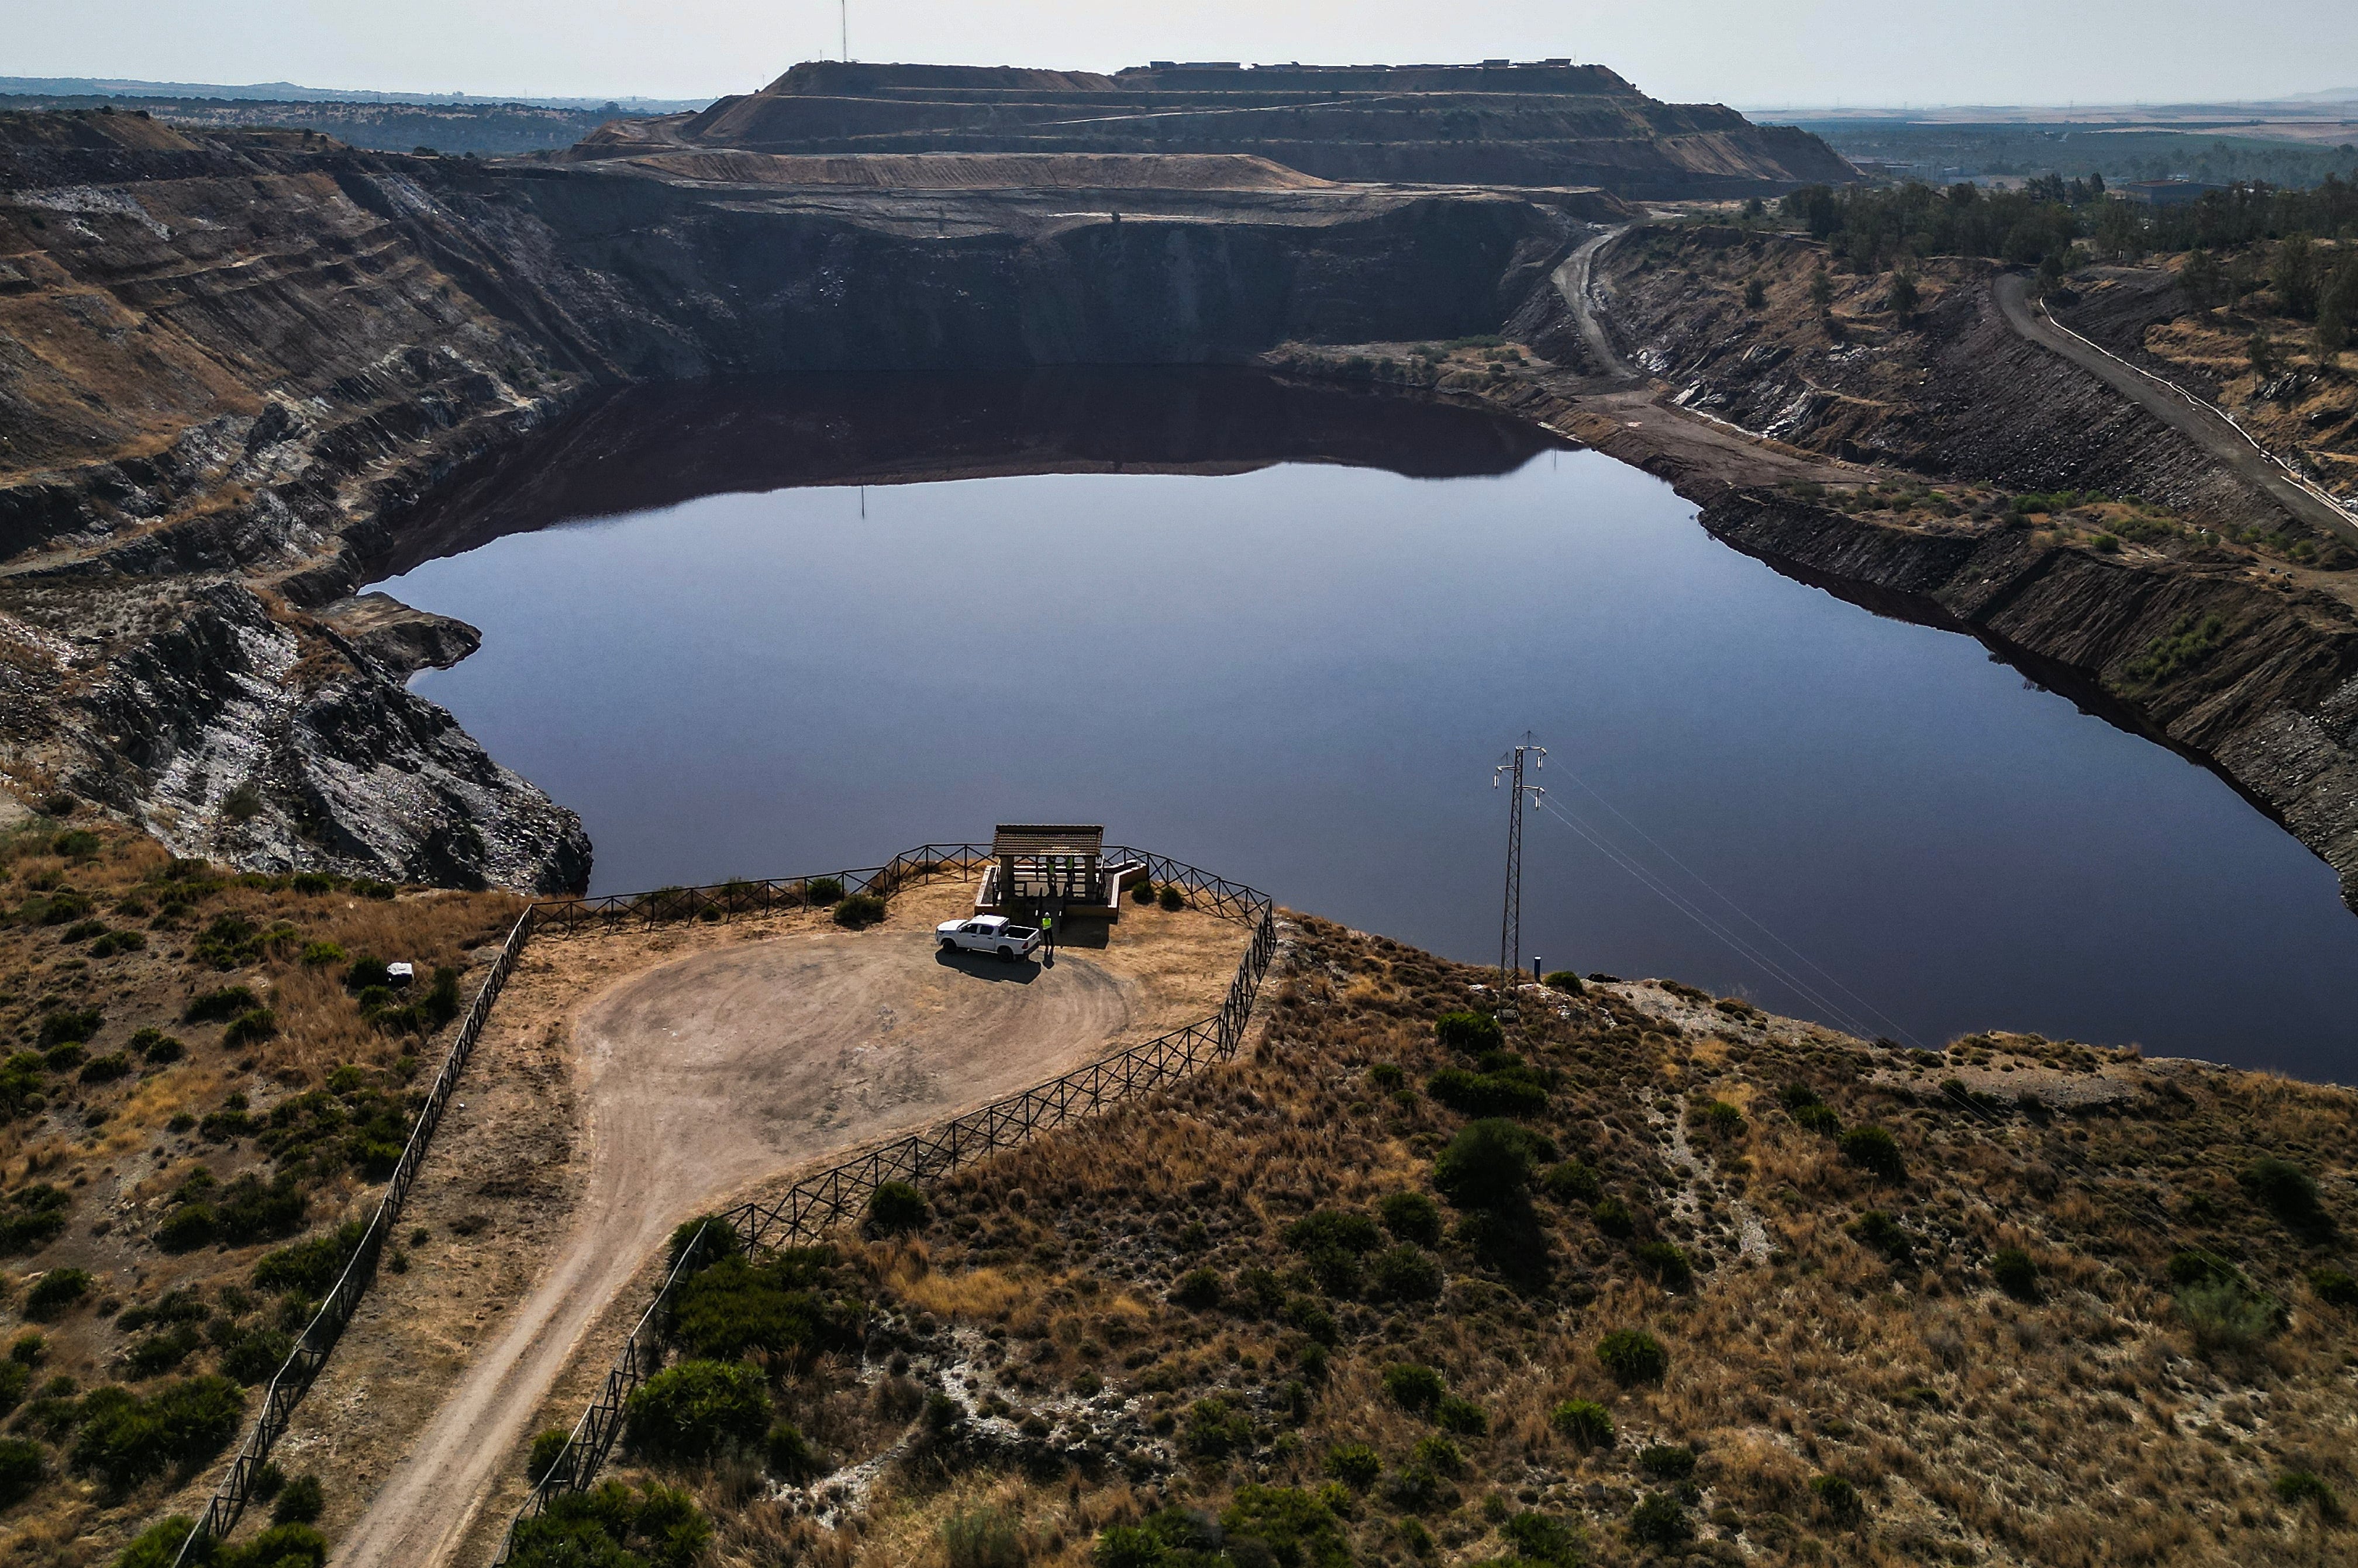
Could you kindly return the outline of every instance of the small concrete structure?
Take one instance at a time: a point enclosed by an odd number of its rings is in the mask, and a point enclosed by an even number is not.
[[[990,867],[986,871],[977,895],[976,912],[1031,916],[1047,911],[1065,915],[1119,919],[1120,892],[1148,873],[1143,862],[1133,861],[1111,867],[1105,864],[1102,825],[1002,824],[995,829]]]

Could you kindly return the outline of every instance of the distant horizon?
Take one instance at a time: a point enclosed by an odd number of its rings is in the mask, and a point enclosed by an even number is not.
[[[190,96],[215,91],[261,102],[276,89],[334,99],[374,99],[419,103],[463,100],[486,103],[642,104],[677,105],[708,103],[730,92],[670,93],[579,91],[560,93],[449,88],[415,88],[370,83],[350,85],[278,79],[241,81],[148,78],[87,72],[58,75],[0,74],[0,95]],[[1719,102],[1747,114],[1904,114],[1931,112],[2004,114],[2188,110],[2205,108],[2326,108],[2358,105],[2358,84],[2347,87],[2251,97],[2028,100],[1900,100],[1728,99],[1687,101]],[[1403,65],[1474,66],[1480,59],[1451,60],[1361,62],[1400,70]],[[1010,69],[1096,70],[1104,74],[1149,65],[1143,59],[1125,67],[1106,68],[1040,65]],[[996,62],[854,59],[853,63],[885,65],[992,64]],[[1330,61],[1247,61],[1248,69],[1301,64],[1333,65]],[[1575,59],[1574,63],[1612,66],[1609,61]],[[85,85],[98,90],[87,95],[71,91]],[[773,81],[795,61],[769,77],[760,86]]]

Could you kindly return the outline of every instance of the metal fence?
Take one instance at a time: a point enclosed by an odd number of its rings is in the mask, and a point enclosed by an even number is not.
[[[510,933],[496,961],[481,986],[428,1091],[402,1154],[359,1243],[288,1357],[268,1385],[260,1412],[230,1469],[179,1550],[177,1563],[202,1556],[206,1543],[224,1540],[237,1524],[272,1449],[291,1421],[295,1408],[314,1381],[373,1277],[386,1238],[391,1235],[434,1133],[496,1000],[532,935],[535,911],[528,906]]]
[[[519,1524],[544,1512],[557,1496],[586,1489],[607,1460],[622,1429],[628,1396],[664,1365],[663,1325],[672,1294],[712,1241],[713,1226],[719,1223],[744,1253],[816,1238],[862,1209],[869,1195],[886,1181],[932,1181],[975,1159],[1024,1143],[1039,1133],[1191,1075],[1207,1064],[1232,1058],[1242,1042],[1257,993],[1275,954],[1274,902],[1260,892],[1163,857],[1109,848],[1106,859],[1145,862],[1153,881],[1180,886],[1217,914],[1249,923],[1253,934],[1218,1013],[912,1136],[892,1141],[806,1178],[773,1204],[748,1203],[709,1220],[694,1234],[636,1324],[557,1459],[534,1488],[503,1537],[493,1568],[509,1563]],[[945,865],[973,864],[975,846],[928,845],[873,872],[931,881]]]

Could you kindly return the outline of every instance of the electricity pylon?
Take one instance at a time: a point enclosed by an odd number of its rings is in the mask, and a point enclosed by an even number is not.
[[[1543,766],[1544,751],[1529,732],[1494,768],[1494,789],[1509,775],[1509,820],[1498,980],[1502,1001],[1507,998],[1510,973],[1520,972],[1520,918],[1521,868],[1522,812],[1526,793],[1535,800],[1545,795],[1542,787],[1524,782],[1527,757],[1534,773]]]

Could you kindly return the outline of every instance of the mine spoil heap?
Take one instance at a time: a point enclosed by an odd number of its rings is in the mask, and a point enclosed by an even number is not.
[[[1665,199],[1751,194],[1812,181],[1854,179],[1856,172],[1816,137],[1795,128],[1758,126],[1725,105],[1672,105],[1649,98],[1606,67],[1563,62],[1411,67],[1199,66],[1162,64],[1109,74],[1001,68],[817,62],[803,62],[755,94],[730,97],[696,114],[613,123],[583,143],[578,157],[633,156],[657,146],[796,155],[960,153],[1031,154],[1226,154],[1260,157],[1323,179],[1358,181],[1596,187],[1623,197]]]

